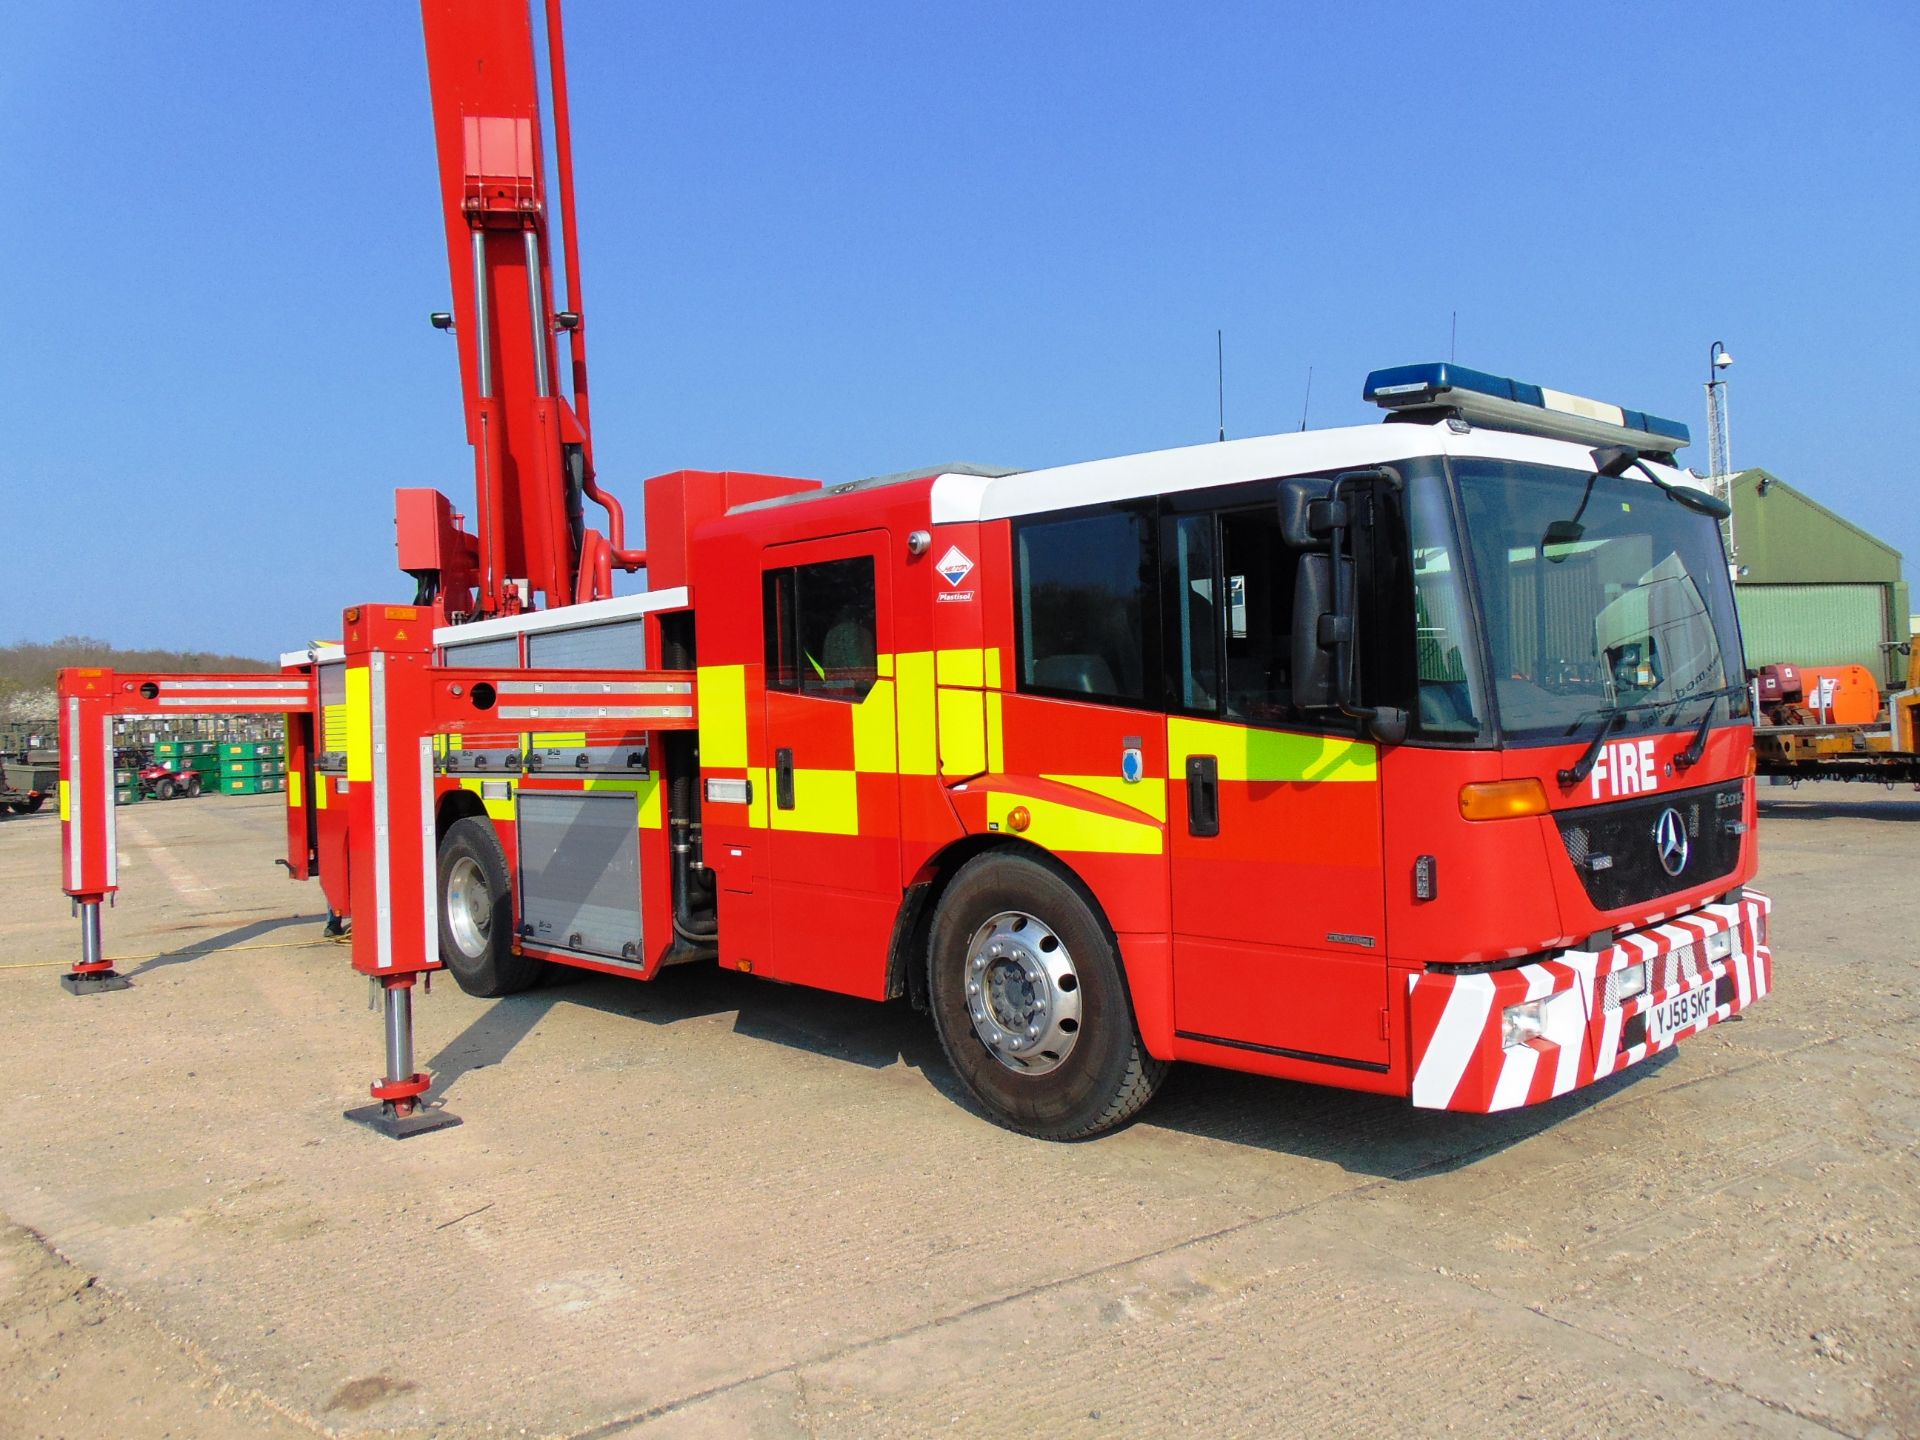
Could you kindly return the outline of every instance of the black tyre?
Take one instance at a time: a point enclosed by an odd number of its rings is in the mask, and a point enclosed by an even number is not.
[[[198,775],[189,777],[186,783],[186,793],[189,798],[197,798],[202,792],[202,783]]]
[[[156,799],[163,801],[173,799],[175,792],[174,782],[170,779],[162,779],[157,783],[154,793]]]
[[[545,963],[513,951],[510,879],[503,850],[490,820],[470,815],[450,824],[439,845],[437,896],[441,960],[464,992],[479,997],[498,997],[522,991],[540,982]]]
[[[44,796],[34,795],[23,801],[11,802],[9,808],[16,814],[32,814],[40,810],[44,802]]]
[[[996,1122],[1023,1134],[1060,1141],[1092,1136],[1122,1124],[1148,1103],[1168,1067],[1148,1054],[1139,1036],[1116,950],[1106,928],[1065,875],[1038,860],[994,852],[968,861],[947,888],[934,917],[929,956],[931,1009],[944,1050],[968,1091]]]

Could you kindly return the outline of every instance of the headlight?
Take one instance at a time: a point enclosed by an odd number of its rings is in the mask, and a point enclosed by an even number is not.
[[[1729,930],[1710,935],[1706,941],[1706,956],[1709,961],[1724,960],[1731,955],[1733,947],[1733,933]]]
[[[1506,1007],[1503,1012],[1503,1048],[1511,1048],[1541,1037],[1544,1033],[1546,1013],[1550,998],[1544,998]]]
[[[1648,987],[1649,967],[1643,962],[1616,972],[1614,978],[1614,992],[1616,1000],[1622,1003],[1645,992]]]

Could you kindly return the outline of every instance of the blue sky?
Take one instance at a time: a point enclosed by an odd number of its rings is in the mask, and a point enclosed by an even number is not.
[[[567,27],[601,478],[636,501],[642,477],[683,466],[769,470],[839,480],[957,458],[1025,467],[1202,441],[1215,433],[1214,329],[1226,330],[1228,431],[1236,436],[1297,427],[1309,365],[1315,426],[1370,420],[1358,393],[1369,368],[1445,356],[1456,310],[1460,362],[1685,419],[1705,468],[1702,384],[1711,341],[1729,346],[1734,460],[1772,469],[1920,560],[1909,416],[1920,388],[1920,107],[1911,84],[1920,26],[1916,6],[876,4],[666,6],[575,0]],[[0,132],[9,137],[11,203],[0,276],[0,507],[11,543],[0,576],[0,643],[83,631],[116,641],[269,654],[336,631],[343,604],[410,595],[392,560],[392,488],[426,484],[469,497],[453,345],[425,322],[448,298],[418,13],[402,3],[138,5],[41,0],[0,16]]]

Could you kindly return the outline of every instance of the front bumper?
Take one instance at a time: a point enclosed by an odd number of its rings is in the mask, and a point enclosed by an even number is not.
[[[1767,938],[1771,899],[1750,890],[1737,902],[1711,904],[1677,919],[1624,936],[1604,952],[1568,951],[1509,969],[1478,973],[1425,972],[1409,977],[1413,1103],[1425,1108],[1487,1113],[1537,1103],[1606,1077],[1745,1009],[1772,989],[1772,960]],[[1659,1038],[1650,1038],[1649,1013],[1673,997],[1706,984],[1715,987],[1711,1005],[1695,1021]],[[1507,1006],[1564,994],[1578,997],[1549,1007],[1543,1035],[1510,1047],[1503,1044],[1503,1012]],[[1631,999],[1617,1002],[1609,976],[1650,961],[1649,988]],[[1726,932],[1733,938],[1726,956],[1709,959],[1708,940]]]

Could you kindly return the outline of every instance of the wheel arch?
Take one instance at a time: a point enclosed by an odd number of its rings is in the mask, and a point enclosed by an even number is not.
[[[1171,1058],[1170,976],[1161,973],[1169,962],[1169,946],[1123,946],[1102,903],[1083,876],[1056,854],[1030,842],[1002,834],[963,836],[927,859],[909,883],[896,919],[890,946],[887,993],[890,999],[905,995],[916,1010],[928,1010],[931,927],[941,899],[953,879],[968,862],[984,854],[1000,853],[1025,859],[1061,878],[1085,903],[1120,961],[1120,974],[1149,1052],[1157,1058]],[[1164,1005],[1154,1003],[1162,996],[1168,997]]]
[[[459,819],[473,817],[485,818],[487,813],[480,796],[462,787],[448,790],[439,799],[436,810],[436,842],[443,840],[449,828]]]

